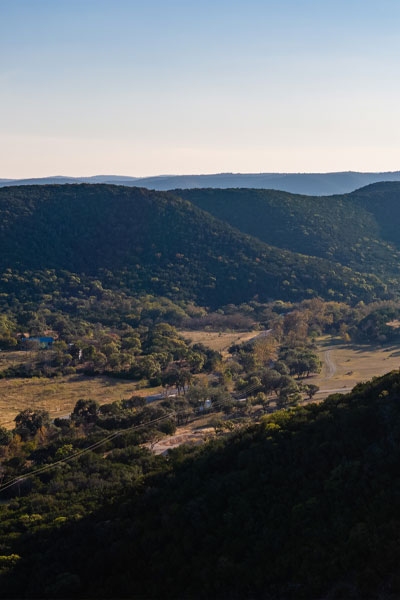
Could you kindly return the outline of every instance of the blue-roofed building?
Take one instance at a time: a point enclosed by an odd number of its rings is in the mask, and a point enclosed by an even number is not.
[[[54,342],[54,338],[52,337],[27,337],[29,338],[25,338],[23,342],[25,346],[29,347],[29,342],[32,342],[38,344],[39,348],[43,349],[47,349],[51,348]]]

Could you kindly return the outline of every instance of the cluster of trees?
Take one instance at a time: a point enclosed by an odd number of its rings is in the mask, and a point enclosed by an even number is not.
[[[49,471],[38,474],[5,491],[0,506],[0,582],[3,595],[10,598],[119,597],[141,598],[178,597],[263,597],[296,599],[324,597],[365,599],[400,595],[400,582],[398,576],[400,521],[397,498],[400,492],[400,413],[399,404],[400,376],[398,371],[357,386],[350,395],[333,395],[324,402],[275,413],[249,428],[228,427],[233,433],[197,448],[179,448],[157,458],[144,448],[137,433],[130,432]],[[32,437],[20,443],[28,460],[43,465],[97,440],[93,414],[99,415],[99,408],[82,403],[77,406],[69,429],[56,439],[35,448]],[[82,427],[93,431],[91,441],[70,433]]]
[[[307,338],[313,338],[325,334],[340,336],[344,342],[373,343],[393,342],[399,339],[400,331],[400,302],[396,300],[382,300],[367,304],[360,302],[354,306],[341,302],[327,302],[318,297],[296,303],[278,301],[266,304],[254,301],[234,308],[266,328],[272,329],[273,335],[280,340],[285,339],[285,343],[296,344]],[[232,307],[227,306],[222,309],[228,314],[232,312]]]
[[[86,335],[81,337],[70,333],[66,339],[73,340],[69,344],[63,339],[56,342],[51,350],[30,353],[26,361],[9,367],[0,373],[0,377],[38,377],[43,376],[52,377],[62,374],[71,374],[78,371],[93,375],[98,374],[142,380],[147,380],[152,385],[169,385],[175,383],[178,388],[185,377],[189,383],[191,374],[205,371],[210,372],[221,359],[220,354],[200,344],[191,345],[180,336],[174,327],[166,323],[160,323],[149,327],[142,326],[135,329],[126,325],[124,330],[114,331],[101,327],[90,327],[86,323]]]
[[[321,370],[321,362],[316,352],[316,348],[303,345],[299,346],[291,347],[283,347],[281,348],[279,357],[287,366],[291,375],[296,375],[298,378],[303,377],[309,377],[311,373],[319,373]]]
[[[316,347],[308,337],[308,326],[301,311],[294,311],[271,321],[272,325],[271,329],[252,341],[239,345],[233,345],[230,349],[232,359],[226,367],[234,382],[238,393],[256,395],[255,401],[268,406],[272,396],[278,407],[282,408],[291,405],[295,405],[302,401],[304,393],[311,399],[319,389],[316,385],[299,380],[321,372],[321,362],[318,356]]]

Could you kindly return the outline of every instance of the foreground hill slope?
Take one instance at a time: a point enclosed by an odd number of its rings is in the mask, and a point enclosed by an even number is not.
[[[176,193],[229,224],[267,243],[289,250],[336,261],[351,268],[364,272],[371,272],[384,277],[400,277],[400,183],[380,183],[365,187],[351,194],[327,197],[300,196],[279,191],[243,189],[217,190],[213,189],[177,190]]]
[[[395,371],[385,376],[355,387],[351,394],[332,396],[318,406],[314,404],[270,416],[261,424],[196,450],[177,449],[155,474],[142,481],[115,502],[87,519],[77,520],[74,513],[64,515],[65,525],[60,529],[59,519],[38,531],[26,535],[15,549],[22,557],[17,566],[2,583],[7,597],[230,598],[306,599],[313,598],[398,598],[400,593],[398,566],[400,556],[400,373]],[[60,471],[53,484],[60,494],[65,494]],[[41,503],[32,496],[32,511],[36,512]],[[12,531],[5,522],[3,531]]]
[[[191,299],[213,306],[247,301],[257,295],[261,299],[296,299],[317,295],[331,299],[354,300],[370,300],[385,294],[385,286],[375,277],[361,275],[332,262],[308,257],[269,245],[242,233],[175,195],[122,186],[81,184],[73,185],[23,186],[0,189],[0,270],[25,271],[62,270],[97,278],[108,286],[125,289],[132,293],[146,292],[182,299]],[[7,293],[7,276],[3,276],[1,291]]]

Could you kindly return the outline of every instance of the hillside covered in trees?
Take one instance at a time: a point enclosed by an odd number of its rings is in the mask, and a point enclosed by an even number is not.
[[[224,304],[244,302],[256,297],[263,301],[274,299],[297,300],[318,295],[324,298],[353,302],[385,297],[387,287],[376,275],[365,275],[326,259],[305,256],[306,248],[297,253],[268,244],[241,232],[174,194],[118,186],[82,184],[78,185],[9,187],[0,190],[0,268],[3,273],[0,279],[0,290],[3,302],[11,295],[29,294],[37,281],[46,281],[47,292],[57,289],[60,273],[69,273],[77,285],[85,276],[100,281],[101,285],[134,294],[149,293],[181,300],[193,300],[199,304],[217,307]]]
[[[240,230],[269,244],[289,250],[338,262],[357,271],[373,273],[385,279],[400,278],[400,238],[398,225],[400,221],[400,183],[380,183],[365,187],[353,193],[341,196],[317,197],[295,195],[280,191],[247,189],[218,190],[214,189],[176,190],[177,194]]]
[[[400,582],[398,574],[400,523],[400,446],[399,371],[395,372],[356,387],[351,394],[330,396],[325,402],[280,412],[264,418],[261,423],[196,449],[176,449],[167,457],[151,458],[136,446],[134,435],[109,446],[108,452],[94,450],[74,463],[36,476],[28,486],[24,484],[22,495],[1,507],[1,542],[4,556],[0,558],[1,588],[6,597],[191,598],[395,598],[400,594]],[[39,455],[48,462],[58,446],[50,446]],[[82,518],[83,504],[93,512]],[[53,490],[51,497],[44,495],[47,489]]]
[[[51,379],[89,377],[110,384],[123,378],[134,383],[135,394],[101,404],[86,394],[66,414],[51,414],[29,400],[11,422],[4,419],[0,428],[0,593],[7,598],[264,598],[277,599],[396,598],[400,592],[397,568],[399,557],[400,376],[398,371],[357,386],[349,395],[333,395],[320,405],[310,403],[319,390],[309,377],[322,369],[316,339],[323,335],[338,336],[345,343],[397,344],[400,334],[400,304],[395,296],[399,285],[396,261],[400,239],[396,225],[398,188],[394,183],[360,190],[348,197],[318,199],[247,190],[203,191],[165,193],[117,185],[78,185],[7,187],[0,190],[0,342],[3,383],[25,380],[37,385]],[[207,415],[211,429],[198,447],[181,446],[156,457],[153,445]],[[224,355],[190,339],[190,332],[255,329],[245,343],[233,342]],[[51,350],[39,347],[43,335],[54,337]],[[158,385],[163,393],[146,396],[140,390]]]

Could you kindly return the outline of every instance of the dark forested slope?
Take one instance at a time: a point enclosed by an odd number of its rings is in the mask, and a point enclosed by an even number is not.
[[[36,482],[31,497],[16,499],[3,512],[2,538],[4,547],[20,556],[17,566],[1,583],[7,597],[186,598],[267,598],[271,599],[350,598],[398,598],[400,593],[398,567],[400,553],[400,374],[396,371],[356,387],[351,394],[332,396],[323,403],[275,413],[259,425],[195,450],[177,449],[159,468],[158,473],[140,480],[121,497],[87,519],[76,519],[74,501],[70,514],[64,501],[63,521],[50,519],[53,510],[58,517],[57,499],[43,510],[43,498],[37,495],[41,484]],[[23,536],[13,537],[14,527],[21,527],[20,512],[37,513],[40,506],[44,512],[42,526],[37,518]],[[66,492],[61,469],[49,478],[63,499]],[[83,463],[89,471],[96,463],[94,456]],[[65,477],[72,477],[68,468]]]
[[[245,301],[257,296],[261,299],[296,299],[318,295],[331,299],[354,300],[369,300],[385,294],[385,288],[377,278],[361,275],[332,262],[308,257],[271,246],[242,233],[173,194],[119,186],[82,184],[78,185],[9,187],[0,190],[0,269],[21,273],[28,270],[32,273],[51,269],[62,270],[97,278],[110,287],[119,287],[132,293],[145,292],[184,299],[191,299],[214,306]],[[1,278],[1,292],[8,293],[7,274]]]
[[[400,183],[378,183],[344,196],[316,197],[295,195],[284,192],[269,190],[239,189],[221,190],[214,189],[180,190],[176,193],[229,224],[267,243],[296,252],[333,260],[359,271],[375,273],[380,276],[400,278]]]

